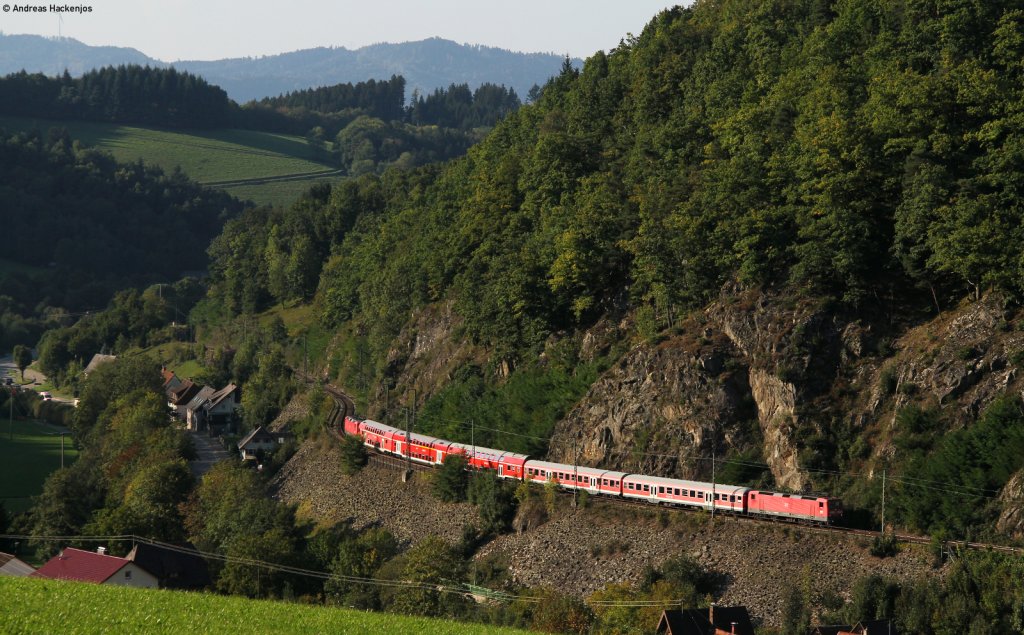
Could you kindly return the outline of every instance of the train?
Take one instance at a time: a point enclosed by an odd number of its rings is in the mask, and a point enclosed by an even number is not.
[[[668,478],[537,460],[523,454],[455,442],[417,433],[408,434],[404,431],[376,421],[349,415],[344,418],[342,433],[362,437],[364,445],[378,452],[406,458],[417,463],[435,466],[441,465],[449,455],[462,455],[469,470],[491,470],[500,478],[544,484],[554,481],[560,489],[585,491],[590,494],[671,506],[826,525],[836,524],[842,519],[843,509],[841,500],[831,497],[784,493],[724,484]]]

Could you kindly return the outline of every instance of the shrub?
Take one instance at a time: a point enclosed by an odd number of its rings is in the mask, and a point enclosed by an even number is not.
[[[342,453],[342,471],[347,475],[351,475],[357,472],[367,464],[368,459],[366,449],[363,443],[363,437],[356,435],[347,435],[342,440],[341,455]]]
[[[466,501],[468,481],[468,474],[466,470],[466,459],[461,455],[448,454],[442,465],[435,475],[434,480],[434,493],[440,500],[448,502],[461,502]]]
[[[890,395],[895,392],[897,384],[897,375],[895,370],[892,366],[883,367],[879,377],[879,382],[882,394],[886,395]]]
[[[871,555],[880,558],[884,558],[894,556],[898,553],[898,546],[895,534],[883,534],[874,538],[870,550]]]
[[[558,482],[553,478],[551,478],[545,483],[543,496],[545,508],[549,515],[553,515],[556,508],[556,501],[558,489]]]

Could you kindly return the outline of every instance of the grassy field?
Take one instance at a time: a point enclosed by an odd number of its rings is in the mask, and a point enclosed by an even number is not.
[[[15,420],[11,427],[5,412],[0,423],[0,498],[4,499],[4,505],[11,512],[27,511],[31,503],[30,497],[41,494],[44,479],[61,465],[61,438],[58,433],[63,429],[43,422]],[[65,440],[65,466],[77,459],[77,451],[73,448],[71,440],[69,436]],[[13,441],[9,433],[13,426]]]
[[[0,577],[0,595],[5,599],[0,631],[11,634],[46,633],[329,633],[422,633],[428,635],[484,634],[513,635],[523,631],[447,621],[269,601],[259,601],[209,594],[151,590],[24,578]]]
[[[52,127],[66,127],[73,138],[81,140],[84,144],[110,152],[120,161],[129,162],[141,159],[170,171],[179,165],[186,174],[200,182],[223,188],[236,196],[263,204],[287,204],[318,180],[324,180],[323,174],[335,171],[335,167],[316,160],[309,144],[301,137],[254,131],[230,129],[215,130],[175,131],[93,122],[38,120],[28,118],[0,117],[0,128],[11,130],[48,129]],[[264,180],[294,176],[298,179],[273,182]]]

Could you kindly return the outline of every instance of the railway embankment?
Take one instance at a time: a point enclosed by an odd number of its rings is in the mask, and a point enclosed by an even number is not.
[[[787,524],[758,523],[732,518],[710,518],[709,514],[621,506],[593,499],[587,508],[573,508],[569,496],[558,497],[556,512],[546,521],[523,532],[504,535],[481,547],[478,558],[492,557],[506,565],[514,582],[533,587],[554,587],[582,598],[610,583],[638,581],[646,568],[680,555],[690,555],[718,577],[721,586],[715,600],[723,604],[742,604],[767,625],[778,625],[788,588],[807,583],[817,592],[848,596],[856,580],[874,573],[901,580],[938,575],[927,547],[903,545],[897,555],[882,559],[870,555],[870,539],[835,534]],[[419,473],[408,483],[401,483],[400,471],[373,463],[351,477],[342,474],[340,453],[336,445],[325,438],[306,442],[275,480],[279,499],[299,506],[300,516],[322,523],[349,521],[357,528],[376,526],[385,528],[408,545],[434,534],[452,543],[459,541],[463,526],[477,522],[477,510],[473,505],[441,503],[430,494],[429,473]]]

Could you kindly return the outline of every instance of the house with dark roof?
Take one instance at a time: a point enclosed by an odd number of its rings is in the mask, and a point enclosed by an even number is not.
[[[206,412],[206,422],[211,430],[221,432],[229,430],[234,430],[236,421],[236,413],[240,400],[240,390],[236,385],[229,383],[228,385],[212,394],[203,406]]]
[[[243,461],[249,460],[253,460],[257,458],[257,452],[263,452],[272,451],[290,439],[293,435],[288,432],[272,432],[260,426],[251,432],[239,442],[237,446],[240,452]]]
[[[207,588],[212,584],[206,561],[199,555],[186,548],[170,548],[144,543],[137,543],[125,558],[151,573],[158,579],[160,588],[195,590]]]
[[[754,629],[747,611],[745,607],[718,607],[713,604],[707,609],[664,610],[656,630],[657,635],[754,635]]]
[[[206,428],[206,411],[203,407],[214,393],[214,389],[207,386],[200,388],[188,402],[184,408],[186,424],[187,429],[194,431]]]
[[[204,387],[189,380],[185,380],[173,389],[167,391],[168,405],[171,409],[173,414],[176,418],[184,420],[186,415],[186,407],[189,403],[199,392]]]
[[[4,575],[16,577],[23,577],[31,575],[36,570],[32,566],[28,564],[11,554],[0,552],[0,575]]]
[[[155,575],[127,559],[107,555],[102,546],[95,552],[81,550],[69,547],[64,549],[59,555],[52,558],[29,577],[86,582],[99,584],[129,586],[147,588],[158,588],[159,582]]]

